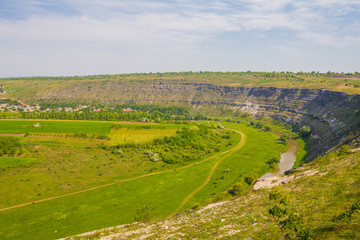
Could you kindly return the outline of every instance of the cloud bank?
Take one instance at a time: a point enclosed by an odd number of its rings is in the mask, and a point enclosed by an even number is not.
[[[71,0],[59,1],[55,0],[45,1],[36,0],[28,1],[15,0],[0,3],[0,77],[13,76],[48,75],[82,75],[107,73],[203,70],[222,71],[262,70],[267,71],[289,70],[294,71],[326,70],[343,71],[359,71],[360,59],[354,52],[360,52],[360,2],[352,0],[337,1],[333,0],[301,0],[297,1],[283,0],[268,1],[264,0],[193,1],[181,0],[159,1]],[[299,59],[305,62],[299,65]]]

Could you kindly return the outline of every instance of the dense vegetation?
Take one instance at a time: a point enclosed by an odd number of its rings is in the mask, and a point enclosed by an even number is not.
[[[5,155],[10,156],[15,156],[16,154],[21,155],[22,153],[21,149],[22,145],[22,144],[19,140],[19,138],[14,137],[10,137],[0,136],[0,157]]]
[[[176,135],[162,138],[154,139],[151,143],[139,145],[129,144],[119,144],[110,148],[113,153],[119,153],[119,150],[124,149],[135,149],[136,151],[140,151],[144,150],[149,159],[154,162],[162,161],[168,164],[183,163],[192,161],[205,154],[219,151],[230,143],[229,141],[231,133],[229,132],[214,132],[207,126],[203,124],[197,125],[198,130],[191,129],[187,127],[177,131]],[[143,128],[150,128],[150,126],[139,126]]]
[[[37,111],[31,112],[22,112],[22,119],[47,119],[70,120],[88,120],[111,121],[129,121],[146,122],[153,121],[158,122],[164,120],[197,120],[206,119],[208,118],[200,114],[190,114],[189,110],[182,107],[177,107],[173,106],[169,107],[165,107],[148,105],[117,105],[110,108],[102,108],[99,112],[93,111],[89,107],[81,109],[81,111],[71,112],[61,111],[41,112]],[[54,108],[61,106],[71,106],[71,104],[47,104],[44,106]],[[124,111],[124,109],[132,109],[128,111]]]
[[[0,99],[0,104],[5,104],[14,105],[18,106],[16,105],[21,105],[21,103],[16,100],[6,99]]]

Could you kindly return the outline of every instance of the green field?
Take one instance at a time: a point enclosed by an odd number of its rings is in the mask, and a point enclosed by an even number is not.
[[[54,121],[50,120],[45,121],[43,120],[0,120],[0,133],[16,134],[17,133],[66,133],[101,134],[106,134],[110,133],[111,127],[114,124],[111,122],[105,122],[83,121],[65,121],[58,120]],[[34,127],[32,126],[37,123],[39,123],[40,127]]]
[[[36,158],[32,158],[14,157],[0,157],[0,169],[11,167],[22,166],[26,166],[34,164],[38,161],[37,160]]]
[[[157,138],[162,138],[166,136],[170,136],[175,135],[178,130],[185,125],[174,125],[154,124],[150,125],[148,124],[144,125],[132,124],[119,124],[117,128],[112,128],[109,136],[111,144],[121,144],[130,143],[139,144],[149,142]]]
[[[230,189],[234,183],[244,181],[244,177],[251,172],[260,176],[270,170],[267,161],[273,157],[278,157],[284,146],[277,141],[278,136],[270,132],[264,132],[244,124],[224,123],[228,128],[240,131],[246,135],[245,145],[235,152],[231,150],[240,142],[241,136],[237,133],[223,133],[215,128],[210,132],[221,139],[219,151],[193,155],[196,159],[174,164],[166,164],[162,161],[150,162],[144,151],[152,145],[138,146],[133,148],[122,148],[123,154],[112,153],[111,141],[83,138],[70,138],[51,136],[29,136],[21,139],[27,148],[28,154],[40,160],[36,163],[25,167],[3,168],[0,177],[0,205],[2,209],[16,205],[30,203],[29,205],[6,210],[0,212],[0,239],[52,239],[110,226],[134,222],[138,214],[138,209],[147,206],[154,207],[154,217],[165,217],[171,214],[185,198],[203,183],[216,163],[221,160],[209,183],[186,204],[185,208],[191,207],[195,202],[204,203],[213,199],[215,195]],[[1,121],[1,128],[8,133],[21,133],[20,128],[25,129],[33,123],[38,122],[44,125],[43,134],[46,126],[49,133],[58,133],[111,134],[111,122],[61,121]],[[148,130],[135,124],[125,130],[148,131],[150,136],[154,136],[154,129],[170,132],[180,127],[177,125],[167,125],[163,128],[159,125],[152,125]],[[199,150],[186,147],[170,150],[166,144],[166,149],[156,145],[153,149],[164,154],[168,151],[187,154],[192,151],[199,152]],[[63,195],[63,197],[43,201],[41,200]],[[191,125],[192,131],[197,131],[196,125]],[[205,144],[199,143],[202,149]]]

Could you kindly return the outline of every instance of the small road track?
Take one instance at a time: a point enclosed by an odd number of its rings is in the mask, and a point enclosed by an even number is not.
[[[209,181],[213,173],[218,165],[221,161],[223,159],[232,153],[238,150],[244,145],[246,137],[243,133],[233,130],[233,131],[238,133],[242,135],[240,142],[233,148],[223,152],[217,154],[198,162],[186,166],[168,170],[157,172],[147,174],[127,179],[121,180],[115,182],[102,185],[82,190],[62,195],[52,197],[44,199],[34,201],[5,208],[1,209],[0,208],[0,212],[13,209],[31,205],[34,204],[49,201],[74,195],[90,191],[102,188],[107,187],[126,182],[150,176],[174,171],[175,170],[179,170],[191,167],[207,161],[216,157],[227,154],[221,158],[214,166],[205,182],[201,186],[188,196],[184,200],[183,202],[176,210],[172,215],[174,215],[177,211],[181,209],[186,202],[196,193],[204,187]]]

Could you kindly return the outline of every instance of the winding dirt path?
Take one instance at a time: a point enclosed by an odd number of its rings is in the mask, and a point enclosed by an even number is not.
[[[90,188],[62,195],[52,197],[44,199],[34,201],[5,208],[1,209],[0,208],[0,212],[8,210],[22,207],[34,204],[48,201],[78,194],[98,189],[130,181],[150,176],[174,171],[175,170],[179,170],[188,168],[199,164],[207,161],[216,157],[226,154],[226,155],[219,160],[215,165],[212,170],[210,175],[208,177],[207,182],[202,185],[200,186],[202,186],[198,191],[206,185],[210,179],[217,166],[223,158],[227,157],[227,156],[240,148],[244,145],[246,136],[240,132],[230,129],[229,129],[242,135],[242,137],[239,143],[233,148],[200,161],[189,165],[173,169],[166,170],[158,172],[151,173],[135,177],[114,182]],[[189,199],[193,196],[191,195]]]
[[[242,148],[246,141],[246,135],[238,131],[233,130],[233,131],[238,133],[242,136],[241,140],[238,145],[222,154],[227,153],[217,161],[211,170],[207,178],[202,185],[201,185],[195,190],[187,196],[175,210],[172,214],[169,215],[169,217],[172,217],[173,216],[181,210],[184,206],[193,196],[207,185],[211,179],[212,176],[217,167],[223,159],[227,157],[234,152]]]

